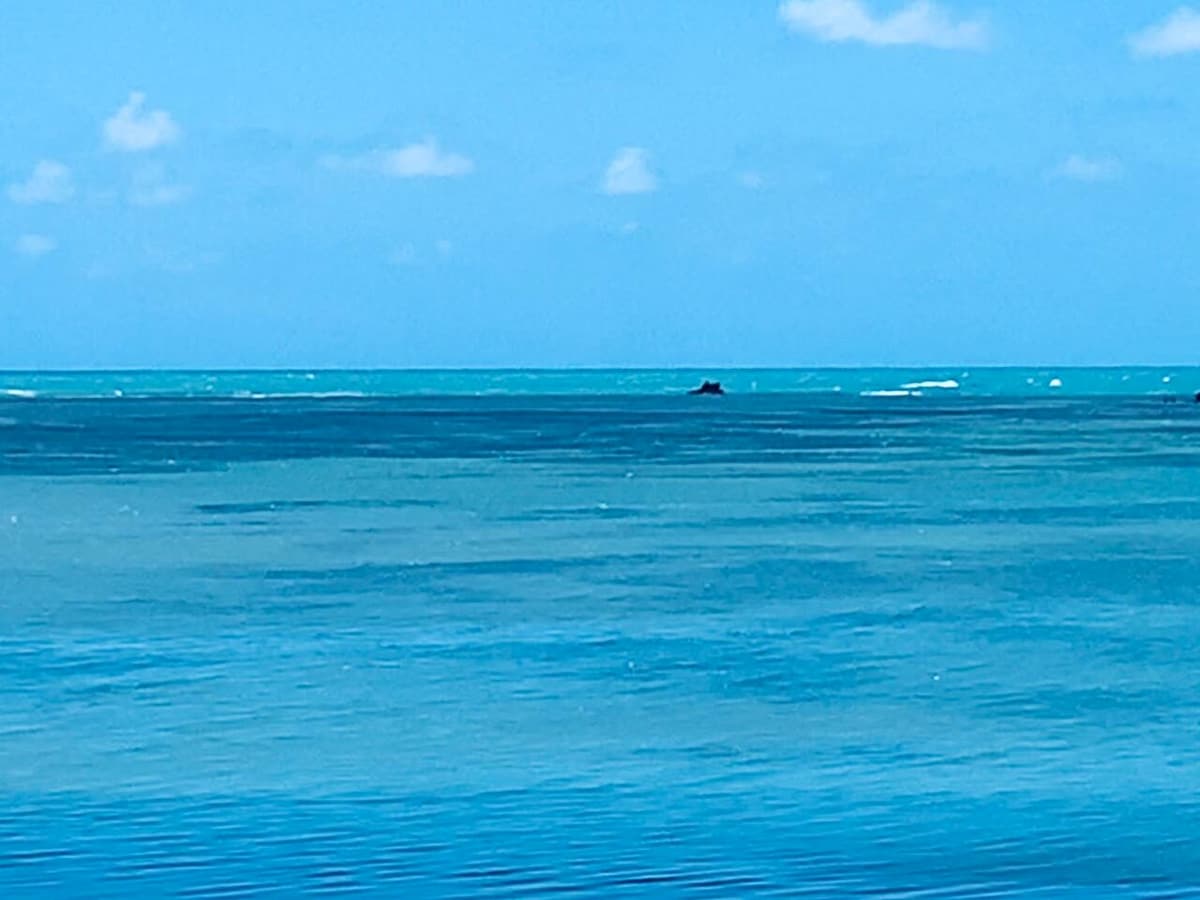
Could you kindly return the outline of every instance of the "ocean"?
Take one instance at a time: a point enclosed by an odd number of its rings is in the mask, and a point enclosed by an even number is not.
[[[0,895],[7,897],[594,897],[1200,898],[1200,403],[1200,368],[949,370],[457,372],[0,373]],[[720,378],[726,397],[685,396],[702,378]]]

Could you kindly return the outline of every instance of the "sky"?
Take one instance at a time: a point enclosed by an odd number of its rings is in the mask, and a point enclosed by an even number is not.
[[[1189,364],[1200,354],[1200,7],[1153,0],[764,0],[505,0],[235,2],[4,0],[0,23],[0,368],[431,367]]]

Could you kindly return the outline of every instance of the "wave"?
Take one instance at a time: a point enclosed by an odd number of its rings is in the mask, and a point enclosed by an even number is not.
[[[236,391],[231,396],[235,399],[270,400],[281,399],[313,399],[364,398],[371,396],[365,392],[357,391],[294,392],[262,392]]]
[[[960,383],[952,379],[938,381],[919,381],[903,384],[902,388],[906,390],[920,390],[929,389],[952,390],[960,388]]]

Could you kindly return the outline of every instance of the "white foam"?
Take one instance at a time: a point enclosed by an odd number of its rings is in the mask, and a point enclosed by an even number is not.
[[[326,392],[298,392],[256,393],[239,392],[235,393],[234,397],[258,400],[271,399],[326,399],[349,398],[363,398],[367,396],[365,392],[351,391],[330,391]]]
[[[902,390],[877,390],[860,392],[860,396],[881,398],[892,397],[918,397],[922,395],[919,390],[900,389]]]
[[[23,399],[35,399],[38,395],[36,391],[24,389],[5,389],[0,392],[6,396]]]
[[[1062,380],[1058,378],[1054,378],[1050,380],[1048,387],[1055,389],[1060,388],[1064,385],[1063,384]]]
[[[903,389],[910,390],[935,389],[950,390],[957,389],[961,386],[957,380],[951,379],[939,381],[932,380],[928,381],[913,382],[902,385]]]

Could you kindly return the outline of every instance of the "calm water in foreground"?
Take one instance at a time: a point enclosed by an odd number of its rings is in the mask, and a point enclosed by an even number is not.
[[[0,410],[0,897],[543,896],[1200,897],[1200,406],[1157,396],[1167,384],[1191,395],[1193,373],[1112,370],[1096,373],[821,373],[795,394],[801,375],[722,375],[748,391],[717,399],[665,395],[675,376],[648,374],[628,396],[538,395],[536,374],[474,375],[438,396],[384,390],[360,374],[2,376]],[[959,388],[903,388],[905,384],[953,379]],[[921,396],[858,396],[877,390],[915,390]]]

